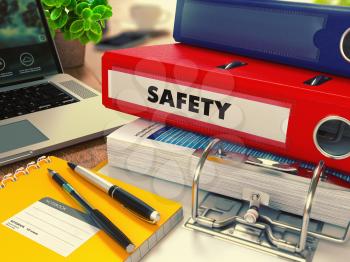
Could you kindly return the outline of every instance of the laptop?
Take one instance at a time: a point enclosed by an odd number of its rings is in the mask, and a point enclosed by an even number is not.
[[[37,155],[95,138],[109,134],[119,126],[131,121],[134,117],[107,109],[102,104],[102,99],[99,93],[71,76],[63,72],[55,46],[47,25],[42,7],[39,0],[6,0],[0,2],[0,166]]]

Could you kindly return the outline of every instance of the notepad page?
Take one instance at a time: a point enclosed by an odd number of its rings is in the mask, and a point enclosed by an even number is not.
[[[25,209],[2,223],[3,225],[24,236],[34,241],[64,257],[68,256],[86,242],[100,230],[99,228],[90,221],[87,215],[50,198],[44,198]]]

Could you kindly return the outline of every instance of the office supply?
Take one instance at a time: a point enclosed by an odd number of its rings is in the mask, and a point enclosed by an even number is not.
[[[224,142],[221,147],[211,151],[206,165],[203,170],[201,187],[205,190],[237,199],[245,199],[253,190],[269,196],[269,206],[274,209],[299,215],[303,215],[304,201],[315,166],[304,162],[300,162],[239,144]],[[139,119],[120,128],[107,137],[107,146],[109,165],[137,172],[183,185],[191,186],[193,179],[192,175],[196,167],[198,160],[206,146],[211,142],[213,138],[154,122]],[[311,217],[318,220],[345,227],[350,219],[350,203],[349,176],[326,168],[316,194]],[[348,188],[333,185],[331,176],[343,182]],[[299,169],[294,169],[294,163],[308,170],[307,174],[299,173]]]
[[[116,204],[114,200],[102,193],[85,180],[75,174],[67,165],[66,161],[53,157],[40,158],[37,163],[29,163],[27,167],[19,169],[13,174],[6,176],[0,183],[4,187],[0,189],[1,204],[0,209],[0,242],[2,253],[2,260],[7,261],[19,261],[31,257],[41,260],[56,262],[57,261],[138,261],[164,237],[182,218],[182,206],[177,203],[127,184],[121,181],[105,177],[110,183],[117,184],[135,196],[140,197],[158,210],[161,215],[161,220],[154,226],[137,218],[132,217],[128,211]],[[134,242],[136,249],[132,254],[128,254],[123,248],[112,241],[108,236],[98,229],[98,227],[73,199],[63,193],[47,173],[47,167],[60,173],[69,175],[69,183],[86,197],[89,202],[98,204],[99,210],[121,229]],[[22,217],[33,225],[20,223],[25,228],[9,229],[15,224],[9,219],[15,217],[20,218],[13,221],[19,222]],[[35,226],[40,228],[35,228],[34,233],[22,232]],[[61,220],[69,221],[70,226],[53,218],[57,216]],[[25,210],[29,207],[30,214],[38,218],[29,218]],[[26,233],[25,237],[17,233]],[[78,230],[86,230],[84,234]],[[46,215],[40,211],[49,212]],[[17,252],[20,246],[22,252]],[[45,206],[38,202],[45,202]],[[41,211],[34,210],[41,207]],[[10,220],[10,225],[6,225]]]
[[[98,233],[99,229],[91,220],[88,215],[51,198],[43,198],[22,211],[16,214],[3,223],[2,225],[51,250],[64,257],[67,257]],[[19,243],[13,242],[12,245],[16,245]]]
[[[270,217],[260,214],[260,205],[269,205],[268,197],[262,194],[258,191],[252,191],[248,194],[249,206],[244,216],[234,215],[221,220],[216,218],[210,217],[209,212],[215,211],[215,207],[207,207],[201,210],[199,204],[199,191],[201,174],[207,158],[212,150],[220,143],[220,139],[213,139],[204,150],[199,160],[193,175],[192,194],[192,215],[185,225],[188,229],[197,230],[218,237],[225,239],[234,243],[246,245],[258,250],[296,261],[312,261],[314,253],[317,247],[317,240],[322,239],[336,243],[346,243],[350,235],[349,230],[350,226],[349,222],[342,237],[338,237],[322,233],[323,223],[319,224],[317,231],[311,230],[310,219],[312,207],[315,199],[316,190],[325,170],[324,162],[320,161],[313,173],[304,203],[304,210],[300,227],[294,227],[287,223],[282,223],[272,220]],[[296,244],[275,234],[280,230],[285,230],[299,234],[299,238]],[[239,231],[245,231],[246,235],[251,235],[254,239],[243,239],[239,235]],[[262,235],[267,239],[259,239],[258,234]],[[230,227],[231,232],[227,232],[227,227]]]
[[[318,78],[316,72],[282,65],[181,44],[137,48],[108,52],[103,56],[103,103],[107,107],[145,118],[175,126],[207,135],[214,136],[276,154],[302,160],[317,165],[320,159],[324,159],[327,166],[346,173],[350,173],[350,100],[349,79],[331,75],[329,80],[325,82]],[[228,64],[236,66],[228,70],[221,67]],[[303,83],[311,79],[313,85]]]
[[[232,1],[222,0],[204,0],[179,0],[177,5],[174,35],[176,41],[199,46],[272,61],[303,67],[322,72],[346,76],[350,76],[350,23],[348,19],[350,12],[350,8],[345,6],[330,6],[305,3],[299,3],[291,1],[237,0]]]
[[[68,165],[70,168],[82,177],[103,191],[107,194],[114,199],[118,201],[124,206],[143,219],[152,223],[156,223],[160,220],[160,216],[159,212],[155,210],[143,201],[127,192],[121,188],[117,186],[112,184],[99,176],[98,176],[91,171],[87,169],[73,163],[69,162]]]
[[[116,226],[102,213],[97,209],[93,208],[69,183],[61,176],[54,170],[48,169],[50,175],[55,182],[66,192],[75,200],[79,203],[84,210],[88,213],[90,217],[96,224],[100,228],[114,240],[125,249],[128,253],[132,253],[134,251],[135,247],[129,238]]]
[[[144,262],[165,261],[174,256],[178,260],[198,262],[205,261],[218,261],[229,262],[233,259],[239,261],[279,262],[286,261],[286,258],[277,254],[271,256],[271,252],[267,248],[273,244],[265,242],[266,235],[259,234],[260,230],[245,230],[246,226],[228,226],[226,231],[227,235],[224,242],[220,236],[213,236],[212,229],[206,229],[208,233],[204,234],[195,230],[189,230],[181,225],[179,225],[167,236],[167,240],[156,246],[143,260]],[[154,177],[114,167],[109,164],[102,168],[100,172],[123,181],[133,184],[142,188],[183,203],[185,217],[188,218],[192,215],[192,192],[191,187],[185,186],[167,181]],[[249,208],[250,202],[244,200],[227,198],[204,190],[199,190],[199,199],[200,215],[204,215],[211,219],[214,218],[220,221],[233,216],[243,216]],[[317,240],[312,235],[308,237],[308,244],[315,252],[313,261],[322,262],[336,261],[346,262],[349,254],[349,242],[342,244],[337,244],[322,240]],[[261,205],[259,211],[261,216],[269,217],[275,222],[301,228],[302,217],[274,209]],[[309,225],[309,230],[322,234],[335,235],[341,238],[347,229],[343,229],[327,224],[323,224],[318,221],[312,221]],[[283,238],[292,243],[298,243],[300,234],[292,230],[276,230],[275,226],[273,230],[278,238]],[[260,249],[259,252],[253,246],[259,243],[266,244],[266,252]],[[240,244],[233,244],[228,238],[232,237],[232,231]],[[205,176],[201,176],[200,185],[206,184]],[[207,160],[205,165],[212,165]],[[289,256],[289,260],[292,261],[292,256]],[[299,262],[304,260],[299,257]]]
[[[101,98],[99,93],[68,74],[64,74],[50,33],[48,29],[41,5],[41,0],[19,0],[12,1],[13,7],[8,10],[5,3],[0,24],[0,109],[0,134],[1,138],[0,149],[0,166],[11,163],[40,154],[108,134],[116,128],[134,118],[123,114],[113,113],[100,105]],[[70,126],[65,132],[58,132],[58,126]],[[86,115],[89,115],[90,121],[83,121]]]

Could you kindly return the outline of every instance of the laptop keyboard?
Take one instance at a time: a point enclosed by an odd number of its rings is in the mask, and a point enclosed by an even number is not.
[[[0,92],[0,120],[7,119],[14,117],[49,109],[65,105],[75,103],[80,101],[53,85],[49,83],[46,83],[38,85],[2,92]]]

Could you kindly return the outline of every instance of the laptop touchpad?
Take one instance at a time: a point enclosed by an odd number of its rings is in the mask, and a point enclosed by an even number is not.
[[[17,122],[1,126],[0,127],[0,153],[2,153],[17,149],[34,144],[49,140],[43,133],[42,133],[32,124],[26,120]]]

